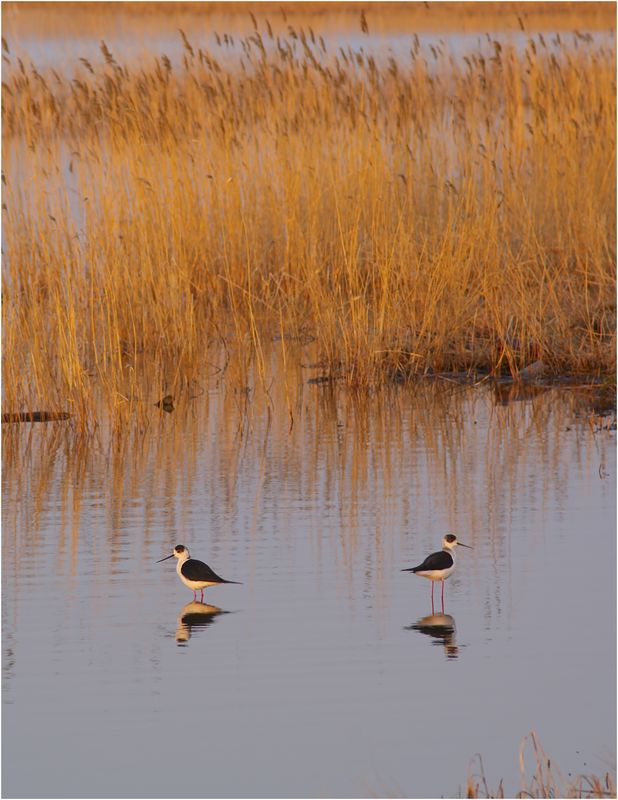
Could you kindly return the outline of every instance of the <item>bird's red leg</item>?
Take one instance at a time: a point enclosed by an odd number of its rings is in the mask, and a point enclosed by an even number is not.
[[[201,593],[201,602],[203,602],[204,596],[204,591],[202,588]]]
[[[442,612],[444,615],[444,580],[442,580],[442,590],[441,594],[442,608]]]
[[[434,583],[435,582],[431,581],[431,594],[432,612],[432,616],[434,613]]]

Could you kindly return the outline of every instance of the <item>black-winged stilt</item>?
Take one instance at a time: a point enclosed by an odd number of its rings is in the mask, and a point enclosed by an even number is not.
[[[177,560],[176,570],[179,577],[184,584],[194,592],[194,599],[196,599],[196,594],[197,590],[201,590],[201,597],[203,601],[203,591],[205,587],[222,584],[238,584],[238,582],[225,580],[220,577],[206,564],[198,560],[190,558],[189,550],[183,545],[176,545],[172,554],[157,561],[159,563],[170,558],[175,557]]]
[[[432,607],[432,614],[434,611],[434,598],[433,593],[435,581],[442,581],[442,587],[441,597],[442,601],[442,611],[444,614],[444,582],[451,574],[454,570],[455,566],[455,549],[458,545],[471,549],[471,547],[458,541],[456,536],[452,534],[447,534],[442,541],[442,550],[431,554],[419,565],[413,568],[408,568],[401,571],[411,572],[427,578],[432,581],[432,589],[431,593]]]

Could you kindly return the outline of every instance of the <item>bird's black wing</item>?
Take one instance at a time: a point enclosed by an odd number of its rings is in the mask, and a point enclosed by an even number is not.
[[[217,583],[237,583],[233,581],[227,581],[219,576],[205,563],[195,559],[188,559],[182,566],[181,570],[184,577],[189,580],[198,581],[203,581]]]
[[[189,580],[199,581],[226,582],[221,578],[206,564],[196,559],[188,559],[182,566],[182,574]]]
[[[415,572],[434,570],[444,570],[452,567],[454,562],[451,554],[446,551],[440,551],[430,555],[418,566],[404,570],[403,571]]]

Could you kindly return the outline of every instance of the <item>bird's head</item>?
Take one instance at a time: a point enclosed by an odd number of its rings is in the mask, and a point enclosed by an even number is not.
[[[456,535],[448,533],[443,539],[442,544],[443,549],[454,550],[458,546],[465,547],[469,549],[473,549],[470,546],[466,545],[459,541],[458,541]]]
[[[168,559],[174,557],[183,561],[189,558],[189,551],[184,545],[180,544],[176,545],[172,554],[161,559],[157,563]]]

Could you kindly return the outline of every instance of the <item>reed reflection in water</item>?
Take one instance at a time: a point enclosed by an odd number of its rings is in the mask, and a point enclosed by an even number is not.
[[[230,366],[224,378],[204,378],[205,393],[195,400],[175,388],[175,411],[168,415],[152,405],[127,436],[103,426],[92,439],[81,438],[65,423],[4,429],[3,538],[4,794],[11,796],[85,796],[103,751],[113,768],[101,775],[100,792],[106,796],[202,796],[204,771],[213,796],[363,796],[371,786],[398,785],[409,797],[456,793],[476,751],[505,778],[523,734],[536,728],[553,760],[575,772],[605,757],[614,747],[615,624],[615,432],[590,425],[590,390],[553,390],[503,406],[490,388],[462,386],[439,380],[387,389],[369,397],[306,382],[312,355],[301,349],[298,359],[270,352],[265,369],[280,377],[266,388],[251,368]],[[187,589],[155,563],[179,541],[242,583],[226,601],[227,610],[190,602],[177,613]],[[450,530],[473,546],[449,581],[449,615],[427,616],[427,584],[400,573],[401,564],[414,563]],[[594,548],[607,554],[593,580],[582,579],[579,565]],[[191,715],[175,703],[178,684],[191,693]],[[168,764],[183,757],[182,787]],[[438,687],[445,704],[437,711],[427,700]],[[428,641],[443,646],[446,658],[438,657]],[[440,768],[440,787],[429,773]]]

